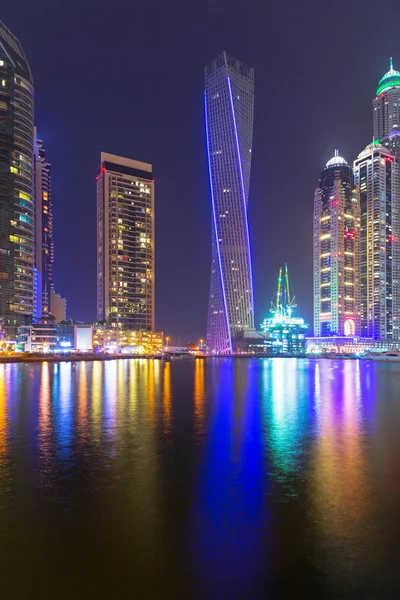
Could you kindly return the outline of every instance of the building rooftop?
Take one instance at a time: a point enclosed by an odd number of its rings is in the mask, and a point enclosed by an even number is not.
[[[29,64],[26,58],[21,45],[19,41],[11,31],[0,21],[0,46],[1,46],[11,62],[14,66],[16,74],[24,78],[33,84],[33,79]]]
[[[335,154],[326,164],[326,168],[327,168],[335,166],[349,166],[346,160],[342,157],[338,155],[338,150],[335,150]]]
[[[391,88],[396,87],[400,87],[400,72],[393,68],[393,61],[391,56],[390,61],[390,66],[389,70],[382,78],[379,82],[378,88],[376,94],[377,96]]]

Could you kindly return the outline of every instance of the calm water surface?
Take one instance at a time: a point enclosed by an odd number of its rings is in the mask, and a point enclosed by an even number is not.
[[[400,366],[361,361],[345,361],[277,359],[215,359],[162,363],[135,359],[110,362],[0,365],[0,599],[143,599],[400,598]]]

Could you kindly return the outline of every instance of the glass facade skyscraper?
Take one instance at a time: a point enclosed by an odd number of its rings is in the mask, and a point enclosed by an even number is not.
[[[335,156],[329,160],[321,174],[318,187],[315,192],[314,201],[314,335],[323,337],[336,335],[341,336],[354,336],[360,334],[360,205],[358,191],[355,186],[353,171],[347,162],[335,152]]]
[[[42,141],[37,138],[37,132],[35,127],[35,267],[36,271],[35,294],[35,311],[34,318],[38,319],[50,313],[51,291],[53,287],[54,239],[53,236],[53,209],[51,193],[51,168],[49,163],[46,159],[45,149]]]
[[[235,340],[255,334],[252,271],[247,211],[251,164],[254,96],[254,69],[242,64],[224,52],[205,69],[205,115],[209,176],[212,211],[212,264],[207,329],[207,345],[212,353],[222,354],[231,353],[235,346]]]
[[[361,336],[390,341],[399,339],[399,272],[400,268],[399,227],[399,164],[395,156],[378,143],[372,143],[362,152],[354,162],[355,181],[358,185],[360,193],[361,225],[361,242],[360,251],[361,273],[360,281],[361,295]]]
[[[101,152],[101,165],[97,180],[97,205],[98,279],[97,294],[98,320],[108,322],[111,327],[123,330],[154,330],[154,182],[152,170],[153,165]]]
[[[11,339],[16,335],[18,326],[31,323],[33,311],[34,287],[34,92],[32,75],[21,45],[15,36],[0,22],[0,315],[6,332]]]
[[[373,130],[374,140],[382,145],[400,160],[400,72],[394,69],[392,59],[390,59],[390,67],[388,72],[383,76],[378,85],[376,96],[373,101]]]

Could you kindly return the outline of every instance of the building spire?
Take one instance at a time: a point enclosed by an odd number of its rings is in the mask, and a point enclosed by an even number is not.
[[[393,59],[394,58],[390,57],[390,69],[392,72],[393,68]]]
[[[339,150],[335,149],[335,157],[338,157],[338,151]]]

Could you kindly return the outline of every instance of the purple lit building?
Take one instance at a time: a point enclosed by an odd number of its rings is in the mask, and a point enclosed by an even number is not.
[[[252,271],[247,211],[251,164],[254,94],[254,69],[242,64],[224,52],[205,69],[205,117],[210,189],[212,208],[212,265],[207,328],[207,344],[211,352],[217,354],[229,354],[235,349],[235,340],[255,337]]]

